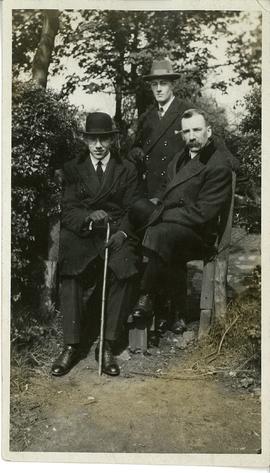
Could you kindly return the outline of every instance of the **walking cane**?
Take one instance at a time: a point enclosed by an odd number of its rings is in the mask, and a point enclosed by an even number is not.
[[[107,246],[106,246],[105,251],[104,270],[103,279],[102,296],[101,317],[100,333],[99,354],[99,376],[103,375],[102,374],[103,354],[104,332],[105,312],[105,307],[106,285],[107,274],[108,260],[108,254],[109,250]],[[108,221],[107,223],[106,244],[107,245],[110,237],[110,225]]]

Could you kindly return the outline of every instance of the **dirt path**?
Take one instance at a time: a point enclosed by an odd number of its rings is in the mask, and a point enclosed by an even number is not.
[[[119,360],[122,368],[121,377],[115,379],[104,376],[98,377],[93,353],[83,360],[64,378],[34,377],[29,384],[22,398],[24,409],[30,413],[30,419],[24,429],[24,451],[113,452],[182,453],[256,453],[260,447],[260,395],[233,388],[226,380],[215,379],[214,375],[195,372],[190,368],[195,360],[196,351],[189,354],[178,351],[170,355],[171,349],[165,340],[170,351],[155,349],[156,353],[149,357],[134,354],[131,360]],[[17,437],[13,445],[20,449]],[[128,358],[127,351],[121,356]]]
[[[183,338],[169,335],[163,338],[159,347],[151,350],[152,356],[131,355],[126,351],[120,355],[121,376],[117,378],[98,377],[93,347],[88,355],[64,378],[51,378],[47,370],[35,371],[34,375],[13,399],[11,439],[11,450],[15,451],[70,452],[130,452],[155,453],[258,453],[260,448],[260,393],[251,379],[250,387],[240,388],[234,385],[232,377],[222,375],[222,366],[214,371],[208,367],[204,370],[194,370],[194,363],[204,354],[196,344],[198,322],[190,322],[186,345]],[[259,262],[258,239],[246,242],[244,248],[232,253],[229,279],[234,291],[242,291],[240,270],[242,278]],[[194,288],[198,282],[199,277],[194,270],[191,283]],[[239,245],[241,234],[234,234],[235,241]]]

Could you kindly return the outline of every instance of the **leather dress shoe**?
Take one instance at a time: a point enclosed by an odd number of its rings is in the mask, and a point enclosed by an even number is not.
[[[187,329],[185,321],[181,318],[180,318],[176,320],[175,320],[170,327],[170,331],[171,331],[176,334],[181,334]]]
[[[132,315],[135,318],[143,318],[149,316],[151,316],[153,309],[153,305],[152,300],[149,294],[144,294],[140,296],[138,301],[133,310]]]
[[[74,365],[78,362],[79,358],[79,350],[77,345],[66,345],[63,350],[59,357],[56,359],[52,366],[51,374],[54,376],[62,376],[68,373]]]
[[[164,319],[159,319],[157,323],[157,332],[162,335],[163,334],[168,330],[168,321]]]
[[[110,343],[107,341],[104,342],[103,357],[102,372],[110,376],[118,376],[120,373],[120,369],[114,356],[112,350]],[[98,344],[95,350],[95,358],[98,363],[99,360],[99,344]]]

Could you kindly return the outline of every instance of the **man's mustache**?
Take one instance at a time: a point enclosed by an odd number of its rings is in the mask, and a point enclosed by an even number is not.
[[[201,146],[201,143],[200,143],[196,141],[193,141],[188,143],[188,147],[191,148],[195,146]]]

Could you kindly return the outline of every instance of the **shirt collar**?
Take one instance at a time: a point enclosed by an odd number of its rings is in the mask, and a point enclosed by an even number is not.
[[[190,150],[189,152],[189,156],[191,160],[192,159],[196,157],[199,153],[199,151],[194,153],[193,154]]]
[[[195,154],[196,155],[191,156],[190,150],[187,148],[186,147],[186,152],[188,156],[192,159],[197,158],[195,157],[199,156],[200,160],[207,161],[214,152],[215,152],[216,148],[213,137],[210,137],[207,142],[202,149]]]
[[[167,111],[173,101],[175,97],[176,96],[172,96],[172,99],[171,97],[170,101],[163,105],[158,104],[159,109],[162,108],[163,112],[163,114]]]
[[[105,170],[108,163],[110,159],[110,155],[111,157],[110,151],[101,161],[103,169]],[[95,170],[97,165],[100,160],[97,159],[91,155],[91,153],[90,152],[90,157]]]

